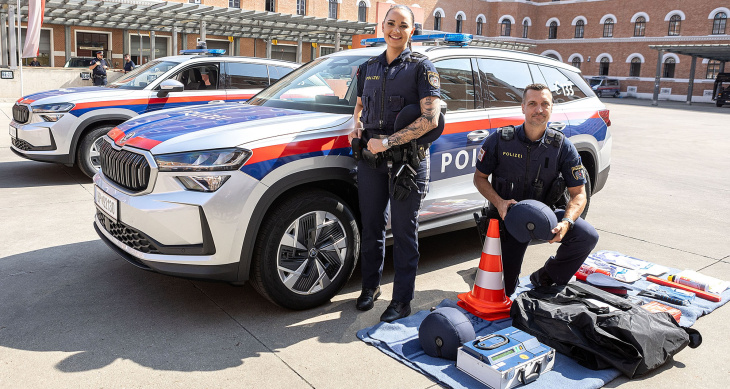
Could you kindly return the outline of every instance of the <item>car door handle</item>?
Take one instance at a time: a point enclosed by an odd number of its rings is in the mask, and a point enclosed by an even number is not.
[[[225,102],[222,100],[211,100],[213,101],[209,101],[208,104],[220,104]]]
[[[478,141],[480,141],[484,139],[489,135],[489,131],[487,130],[476,130],[467,134],[467,136],[468,140],[473,142]]]
[[[551,124],[550,122],[549,128],[554,129],[552,130],[561,131],[561,133],[566,126],[566,124],[562,122],[552,122]]]

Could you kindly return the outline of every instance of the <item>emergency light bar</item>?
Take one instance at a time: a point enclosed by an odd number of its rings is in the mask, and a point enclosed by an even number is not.
[[[443,42],[448,45],[463,46],[467,46],[472,41],[473,37],[471,34],[462,34],[450,33],[448,34],[439,34],[415,35],[411,38],[413,42]],[[370,38],[361,40],[361,45],[371,47],[386,43],[385,42],[384,38]]]
[[[226,51],[225,49],[190,49],[186,50],[180,50],[179,54],[182,55],[205,55],[218,56],[223,55],[227,52]]]

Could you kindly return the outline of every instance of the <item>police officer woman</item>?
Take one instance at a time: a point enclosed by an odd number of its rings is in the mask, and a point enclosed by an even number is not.
[[[407,6],[397,5],[390,8],[381,24],[387,48],[382,54],[369,60],[358,68],[358,95],[354,115],[357,125],[348,139],[359,138],[366,143],[367,151],[380,156],[377,162],[361,159],[358,163],[358,188],[362,226],[361,266],[362,270],[362,292],[357,301],[356,308],[365,311],[373,308],[374,302],[380,295],[380,288],[385,252],[385,228],[390,203],[391,227],[394,241],[393,250],[395,274],[392,300],[380,319],[388,322],[411,315],[410,301],[414,298],[415,280],[419,257],[417,232],[419,207],[427,191],[429,171],[429,157],[426,150],[417,160],[407,163],[403,155],[414,148],[412,142],[438,126],[440,110],[439,78],[434,66],[424,55],[410,52],[410,40],[415,30],[413,13]],[[394,128],[396,117],[402,108],[412,104],[420,104],[421,116],[397,132]]]

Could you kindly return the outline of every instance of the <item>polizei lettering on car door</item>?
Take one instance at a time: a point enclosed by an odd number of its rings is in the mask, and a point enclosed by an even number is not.
[[[438,169],[431,169],[431,180],[434,181],[458,176],[466,174],[472,174],[475,170],[476,162],[479,151],[481,147],[481,141],[477,145],[469,146],[464,149],[444,152],[436,152],[431,155],[431,165]]]

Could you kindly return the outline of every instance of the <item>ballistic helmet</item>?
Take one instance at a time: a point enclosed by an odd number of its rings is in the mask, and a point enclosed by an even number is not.
[[[412,104],[404,107],[397,115],[394,126],[395,131],[399,131],[412,123],[422,115],[420,105],[418,104]],[[418,144],[424,144],[431,143],[437,139],[443,132],[445,124],[445,119],[444,115],[441,111],[439,114],[439,122],[438,126],[422,136],[417,141]]]
[[[419,337],[420,343],[423,349],[429,356],[453,360],[457,360],[457,350],[464,343],[474,340],[476,337],[474,329],[468,318],[460,310],[450,307],[443,307],[434,310],[423,320],[419,328]]]
[[[505,226],[508,232],[519,242],[526,243],[533,239],[546,241],[551,240],[555,235],[550,231],[558,225],[557,218],[551,208],[539,201],[535,200],[524,200],[511,206],[506,215],[504,221]]]

